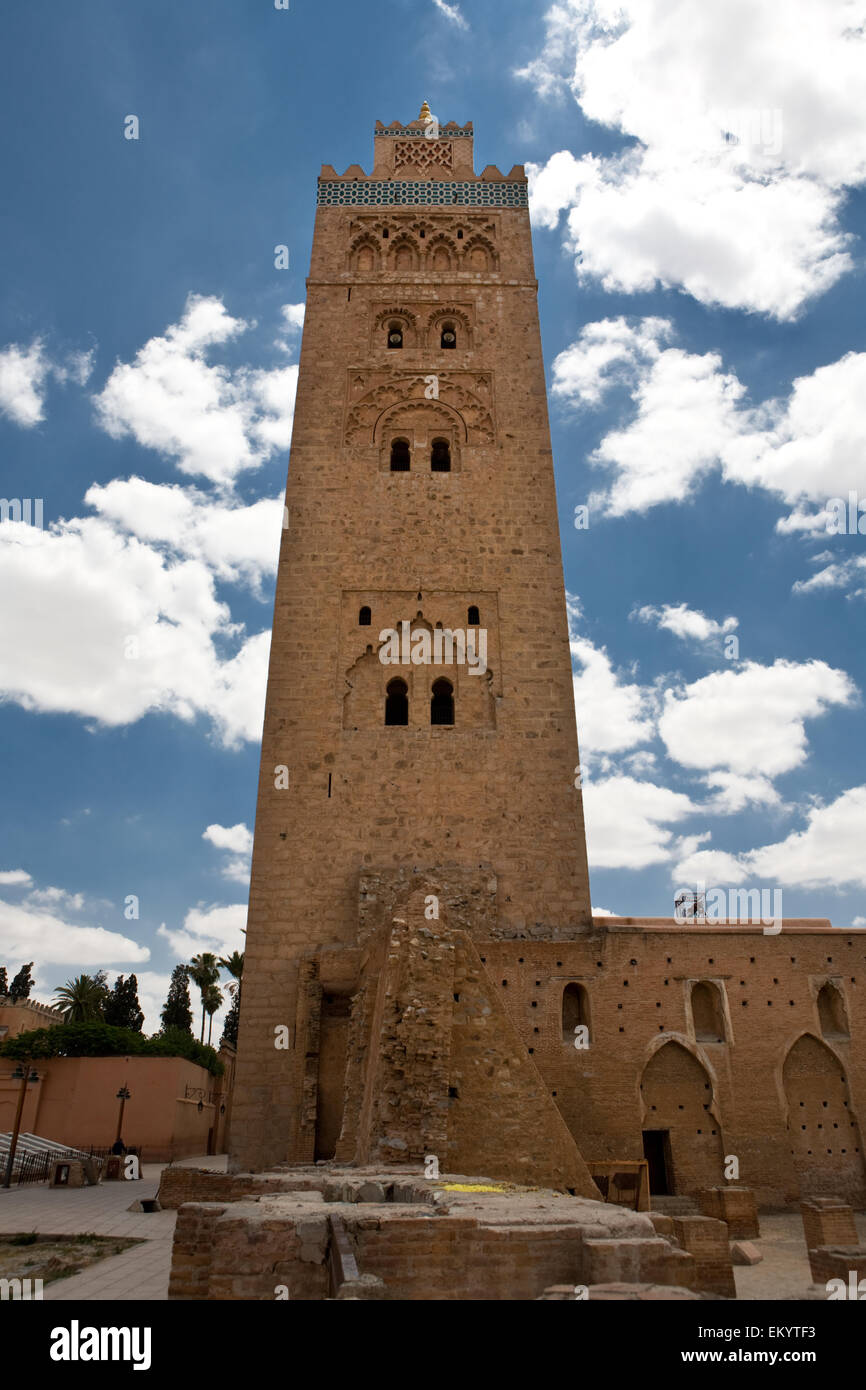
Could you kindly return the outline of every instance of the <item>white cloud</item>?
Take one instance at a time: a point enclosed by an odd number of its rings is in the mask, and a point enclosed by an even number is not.
[[[27,349],[14,344],[0,352],[0,410],[22,427],[31,427],[43,419],[43,387],[50,370],[50,364],[44,353],[42,342],[37,338]]]
[[[862,587],[866,582],[866,556],[855,556],[838,562],[830,563],[806,580],[795,581],[791,590],[796,593],[810,593],[823,590],[848,588],[852,590],[850,597],[862,597],[866,592],[866,588]]]
[[[775,807],[781,806],[781,797],[767,776],[745,774],[717,770],[706,774],[705,781],[709,787],[718,789],[716,795],[706,808],[708,812],[724,814],[735,814],[749,805]]]
[[[648,715],[648,692],[638,684],[622,684],[605,649],[596,647],[587,638],[573,637],[570,644],[572,656],[581,668],[573,678],[575,704],[582,755],[621,752],[653,736],[654,726]]]
[[[184,960],[203,952],[212,952],[218,956],[229,955],[233,950],[243,951],[245,940],[243,930],[246,926],[247,904],[215,905],[207,906],[201,903],[187,912],[182,928],[176,930],[169,928],[163,922],[158,929],[158,934],[168,940],[173,951]]]
[[[182,320],[141,347],[133,363],[118,363],[95,401],[100,422],[113,438],[132,435],[138,443],[175,459],[181,472],[204,476],[223,487],[231,487],[239,472],[257,467],[279,449],[289,447],[298,370],[297,365],[267,371],[208,364],[208,354],[244,333],[252,325],[230,316],[219,298],[189,295]]]
[[[300,303],[296,304],[287,304],[282,306],[281,313],[285,323],[287,332],[299,332],[303,327],[305,316],[305,303]]]
[[[469,28],[468,23],[457,5],[447,3],[446,0],[433,0],[435,7],[449,19],[453,23],[458,27],[465,30]]]
[[[230,880],[242,883],[248,883],[250,874],[250,860],[253,844],[253,834],[243,822],[227,828],[217,824],[208,825],[202,837],[221,851],[228,852],[221,869],[222,875]]]
[[[800,765],[808,755],[804,721],[822,714],[833,705],[849,706],[856,700],[856,687],[845,673],[817,660],[801,663],[778,660],[770,667],[747,661],[735,670],[716,671],[685,687],[666,690],[658,730],[670,756],[685,767],[708,770],[722,769],[748,777],[773,778]]]
[[[748,875],[748,869],[736,855],[717,850],[699,850],[686,854],[680,859],[672,873],[672,877],[679,885],[706,885],[710,888],[743,883]]]
[[[41,964],[71,965],[79,968],[104,967],[109,963],[126,965],[147,961],[151,955],[148,949],[118,932],[108,930],[101,926],[75,925],[32,903],[14,904],[0,899],[0,933],[7,962],[16,968],[38,954]]]
[[[35,888],[28,894],[24,900],[27,905],[38,906],[43,906],[77,912],[83,910],[85,903],[84,895],[80,892],[72,894],[61,888],[49,886],[43,889]]]
[[[688,797],[666,788],[625,776],[614,776],[602,781],[590,781],[584,789],[583,800],[590,866],[637,869],[668,861],[676,851],[675,838],[670,826],[695,813],[696,808]]]
[[[16,886],[31,883],[32,879],[31,875],[26,871],[22,870],[5,870],[0,872],[0,885],[5,886]]]
[[[53,360],[47,353],[43,340],[37,337],[26,348],[18,344],[11,344],[0,351],[0,413],[5,414],[17,424],[25,428],[34,426],[44,419],[45,388],[50,376],[62,384],[70,378],[79,385],[85,385],[92,367],[93,352],[73,352],[64,359]]]
[[[736,855],[715,851],[704,851],[687,857],[677,864],[675,875],[682,882],[703,881],[712,885],[745,882],[789,888],[828,888],[840,891],[856,887],[866,887],[866,864],[862,851],[866,835],[866,785],[846,790],[831,804],[813,807],[808,811],[806,829],[790,833],[784,840]]]
[[[866,841],[866,785],[847,790],[831,804],[809,810],[807,829],[791,834],[784,840],[753,851],[747,857],[751,871],[763,880],[788,886],[841,888],[847,886],[866,887],[866,862],[863,855],[863,846]]]
[[[268,632],[245,638],[241,627],[231,622],[228,608],[216,600],[211,573],[197,560],[174,563],[136,538],[123,538],[102,518],[72,520],[43,531],[17,522],[0,526],[0,588],[17,595],[6,614],[5,640],[0,649],[0,695],[29,709],[77,714],[113,727],[135,721],[148,712],[170,713],[187,721],[205,714],[227,747],[260,737],[269,642]],[[220,653],[227,643],[238,648],[230,659]]]
[[[670,320],[652,317],[633,319],[620,317],[598,321],[585,325],[576,341],[556,357],[553,364],[551,394],[573,405],[598,405],[613,386],[626,384],[631,385],[638,379],[639,369],[657,360],[661,352],[661,344],[673,337],[673,327]]]
[[[794,381],[787,397],[750,405],[743,385],[716,353],[692,354],[671,343],[671,324],[663,319],[629,320],[619,318],[586,325],[575,342],[555,359],[553,393],[566,403],[586,407],[598,405],[613,386],[628,386],[634,409],[631,420],[606,434],[590,457],[591,465],[610,472],[609,486],[590,497],[590,505],[609,515],[620,515],[687,498],[705,477],[718,470],[726,482],[765,489],[794,509],[778,526],[779,531],[816,533],[840,518],[825,505],[832,497],[845,499],[862,485],[862,461],[866,453],[866,418],[857,403],[866,395],[866,353],[850,353]],[[806,510],[807,503],[818,504],[819,511]]]
[[[137,477],[125,480],[116,479],[103,486],[93,485],[85,495],[85,501],[117,526],[146,542],[165,545],[180,555],[201,561],[221,580],[246,583],[259,594],[262,580],[276,572],[284,510],[282,498],[260,499],[249,506],[231,505],[192,488],[154,484]]]
[[[738,627],[738,620],[731,615],[720,622],[708,617],[700,611],[689,609],[685,602],[677,605],[665,605],[660,608],[647,605],[633,611],[632,616],[644,622],[654,622],[659,628],[668,630],[683,640],[692,640],[701,644],[714,644]]]
[[[567,81],[586,118],[637,142],[610,156],[555,154],[544,169],[530,165],[535,219],[554,226],[560,210],[568,209],[567,245],[574,251],[579,276],[597,278],[607,290],[646,291],[657,285],[682,287],[703,302],[760,311],[782,319],[794,317],[808,300],[830,287],[852,264],[838,220],[844,189],[866,179],[864,52],[864,0],[791,0],[782,8],[773,0],[732,0],[726,7],[689,5],[680,0],[560,0],[548,14],[548,49],[521,72],[545,95]]]

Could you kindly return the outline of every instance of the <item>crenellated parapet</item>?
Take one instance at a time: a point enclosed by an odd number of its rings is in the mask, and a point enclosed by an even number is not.
[[[524,166],[515,164],[507,175],[493,165],[487,165],[480,175],[474,172],[472,122],[460,126],[452,120],[441,126],[424,102],[418,119],[406,125],[396,121],[387,126],[378,120],[374,132],[374,169],[369,175],[357,164],[351,164],[341,176],[332,165],[323,165],[319,181],[318,205],[451,204],[490,207],[527,207],[528,188]]]

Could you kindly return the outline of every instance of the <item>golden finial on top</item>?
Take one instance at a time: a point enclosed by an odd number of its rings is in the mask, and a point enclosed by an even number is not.
[[[425,123],[429,123],[433,118],[427,100],[425,99],[422,105],[418,120]]]

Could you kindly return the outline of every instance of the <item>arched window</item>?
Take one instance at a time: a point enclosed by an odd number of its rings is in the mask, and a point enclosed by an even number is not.
[[[365,605],[360,608],[358,620],[358,625],[365,626],[369,626],[371,623],[371,608]]]
[[[577,1027],[585,1027],[587,1031],[587,1040],[590,1024],[588,993],[584,986],[577,983],[569,983],[564,987],[562,999],[562,1040],[574,1046]]]
[[[720,994],[717,986],[708,982],[699,982],[693,986],[691,995],[692,1015],[696,1041],[709,1042],[722,1042],[726,1041],[724,1018]]]
[[[410,450],[409,441],[404,438],[396,438],[391,443],[390,471],[410,471]]]
[[[476,626],[480,625],[480,617],[479,608],[475,605],[470,605],[468,609],[467,624],[469,626]]]
[[[839,990],[829,982],[825,982],[818,995],[817,1003],[821,1032],[825,1038],[848,1038],[849,1030],[844,1002]]]
[[[464,235],[463,231],[464,230],[460,229],[457,232],[457,238],[459,239],[463,239]]]
[[[431,725],[454,725],[454,708],[453,687],[450,681],[444,678],[440,678],[434,682],[432,689],[431,708]]]
[[[389,228],[385,227],[382,232],[382,237],[386,240],[389,236]]]
[[[402,325],[398,322],[393,322],[389,324],[388,331],[387,345],[389,349],[402,349],[403,345],[403,334]]]
[[[447,322],[442,324],[441,330],[440,345],[441,349],[456,349],[457,341],[455,326],[453,323]]]
[[[431,471],[442,472],[451,472],[451,465],[450,445],[446,439],[437,438],[432,441],[431,450]]]
[[[407,726],[409,721],[408,688],[404,680],[397,678],[389,682],[386,690],[385,721],[385,726]]]

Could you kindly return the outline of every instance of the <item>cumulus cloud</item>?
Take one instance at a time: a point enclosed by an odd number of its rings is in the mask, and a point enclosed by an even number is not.
[[[73,713],[112,727],[131,722],[150,712],[170,713],[186,721],[205,715],[227,747],[260,737],[270,634],[246,636],[241,625],[232,623],[228,607],[216,599],[212,575],[201,561],[189,559],[176,562],[136,538],[120,536],[111,524],[98,517],[63,522],[44,532],[19,522],[0,525],[0,588],[17,596],[6,612],[5,640],[0,649],[0,697],[33,710]],[[223,655],[226,647],[237,649],[232,656]]]
[[[247,321],[232,317],[218,297],[189,295],[181,321],[142,346],[132,363],[118,363],[95,400],[98,421],[113,438],[131,436],[139,443],[173,459],[183,473],[205,477],[228,489],[242,471],[258,467],[276,451],[289,449],[298,369],[296,364],[269,371],[242,366],[234,369],[207,361],[210,353],[239,337],[251,327]]]
[[[579,635],[577,628],[580,618],[580,610],[576,598],[568,596],[571,659],[579,666],[573,677],[574,696],[582,758],[590,758],[594,755],[620,753],[652,737],[654,730],[651,714],[650,693],[638,684],[624,682],[616,671],[605,649],[596,647],[588,638]]]
[[[92,367],[93,352],[74,352],[55,359],[50,356],[42,339],[36,337],[27,348],[13,343],[0,351],[0,412],[22,427],[29,428],[43,420],[47,382],[50,377],[61,383],[71,380],[80,385],[85,385]]]
[[[230,827],[226,827],[216,824],[208,826],[201,837],[226,854],[221,870],[223,876],[233,881],[248,883],[250,874],[250,861],[253,844],[253,834],[243,822]]]
[[[808,579],[796,581],[792,587],[794,593],[811,593],[836,589],[850,589],[850,597],[862,597],[866,595],[866,556],[853,556],[844,560],[827,564]]]
[[[93,485],[85,495],[85,501],[104,517],[145,542],[167,546],[172,552],[201,561],[220,580],[247,584],[257,594],[261,591],[262,580],[276,572],[284,510],[282,498],[261,499],[250,505],[238,505],[208,495],[194,488],[154,484],[135,476],[126,480],[116,479],[103,486]]]
[[[683,640],[691,640],[703,645],[717,645],[722,638],[736,630],[739,620],[731,615],[720,622],[710,618],[698,610],[691,609],[684,603],[676,605],[665,605],[661,608],[645,605],[633,611],[632,616],[643,622],[654,623],[658,627],[669,631]]]
[[[830,804],[814,806],[806,813],[806,828],[791,833],[783,840],[737,855],[705,850],[686,857],[676,867],[675,874],[680,880],[719,885],[749,882],[781,887],[848,889],[866,887],[866,864],[861,849],[866,839],[866,786],[858,786],[845,791]]]
[[[35,901],[31,899],[19,904],[0,899],[0,933],[7,965],[16,970],[36,954],[36,943],[41,964],[71,965],[81,969],[102,968],[108,963],[127,966],[147,961],[151,955],[148,949],[120,933],[101,926],[75,925]]]
[[[566,210],[566,245],[574,254],[578,276],[595,278],[608,290],[635,292],[661,286],[682,288],[702,302],[761,312],[783,320],[795,317],[807,302],[830,287],[852,266],[848,240],[838,222],[845,190],[866,180],[866,155],[861,131],[866,120],[866,89],[862,81],[866,8],[862,0],[792,0],[782,9],[772,0],[733,0],[725,7],[685,5],[679,0],[562,0],[548,12],[548,47],[521,72],[543,96],[567,84],[586,118],[622,135],[624,149],[602,157],[556,152],[544,167],[528,165],[534,219],[552,227]]]
[[[158,935],[166,939],[175,953],[184,959],[203,952],[211,952],[219,956],[230,955],[233,950],[243,951],[245,940],[242,930],[246,927],[247,904],[218,905],[200,903],[188,911],[180,929],[169,928],[164,922],[158,929]]]
[[[0,872],[0,886],[18,886],[32,882],[31,874],[24,870],[5,870]]]
[[[628,389],[634,410],[625,425],[606,433],[588,461],[610,476],[606,487],[591,495],[590,504],[608,515],[620,516],[689,497],[714,470],[730,483],[765,489],[794,509],[780,530],[813,532],[838,516],[825,505],[830,498],[846,498],[862,484],[862,459],[866,454],[866,419],[857,404],[866,393],[866,353],[850,353],[794,381],[787,397],[751,404],[737,375],[725,369],[719,353],[691,354],[672,342],[671,322],[656,318],[637,320],[619,318],[586,325],[575,342],[554,360],[552,393],[565,403],[587,408],[598,405],[616,384]],[[819,512],[807,511],[806,504],[819,504]]]
[[[551,394],[573,406],[586,405],[597,406],[613,386],[632,385],[636,381],[639,368],[658,359],[662,350],[662,344],[673,336],[673,326],[669,320],[656,317],[638,319],[622,317],[598,321],[585,325],[576,341],[556,357],[553,366]]]
[[[696,808],[688,796],[660,786],[625,776],[614,776],[600,781],[590,781],[584,790],[583,797],[590,867],[611,867],[637,869],[669,860],[676,848],[672,826],[695,813]]]
[[[669,755],[684,767],[707,770],[723,769],[747,777],[773,778],[800,766],[807,756],[805,721],[825,713],[831,707],[853,705],[858,691],[846,673],[817,660],[799,663],[778,659],[771,667],[748,661],[734,670],[716,671],[689,685],[666,690],[658,728]]]

